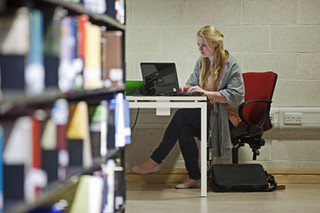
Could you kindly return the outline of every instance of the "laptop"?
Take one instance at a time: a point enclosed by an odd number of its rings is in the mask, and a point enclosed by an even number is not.
[[[180,93],[179,86],[177,74],[176,67],[175,63],[171,62],[141,62],[140,64],[144,87],[144,95],[151,96],[183,96],[202,95],[198,93]]]

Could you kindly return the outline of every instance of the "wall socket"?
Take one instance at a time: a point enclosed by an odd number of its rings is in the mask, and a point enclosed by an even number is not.
[[[303,116],[302,113],[284,113],[284,124],[289,125],[302,125],[302,120]]]

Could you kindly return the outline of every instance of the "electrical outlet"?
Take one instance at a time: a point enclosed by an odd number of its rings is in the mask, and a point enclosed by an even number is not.
[[[303,119],[302,113],[284,113],[284,124],[291,125],[302,125],[302,117]]]

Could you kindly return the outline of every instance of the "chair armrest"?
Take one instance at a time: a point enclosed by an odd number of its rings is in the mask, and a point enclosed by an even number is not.
[[[263,129],[265,124],[269,117],[270,110],[272,101],[261,99],[255,99],[257,100],[252,100],[244,102],[239,106],[239,112],[238,112],[241,119],[244,122],[250,127],[258,127]],[[254,103],[257,102],[263,102],[267,104],[266,112],[265,113],[257,124],[254,124],[247,120],[244,116],[244,110],[246,106],[250,104]]]

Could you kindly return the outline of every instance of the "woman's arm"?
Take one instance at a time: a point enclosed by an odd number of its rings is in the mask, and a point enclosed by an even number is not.
[[[197,92],[201,92],[208,97],[209,100],[212,104],[216,102],[221,103],[227,103],[227,101],[225,97],[219,92],[215,91],[207,91],[198,86],[193,86],[189,88],[188,92],[193,93]]]

